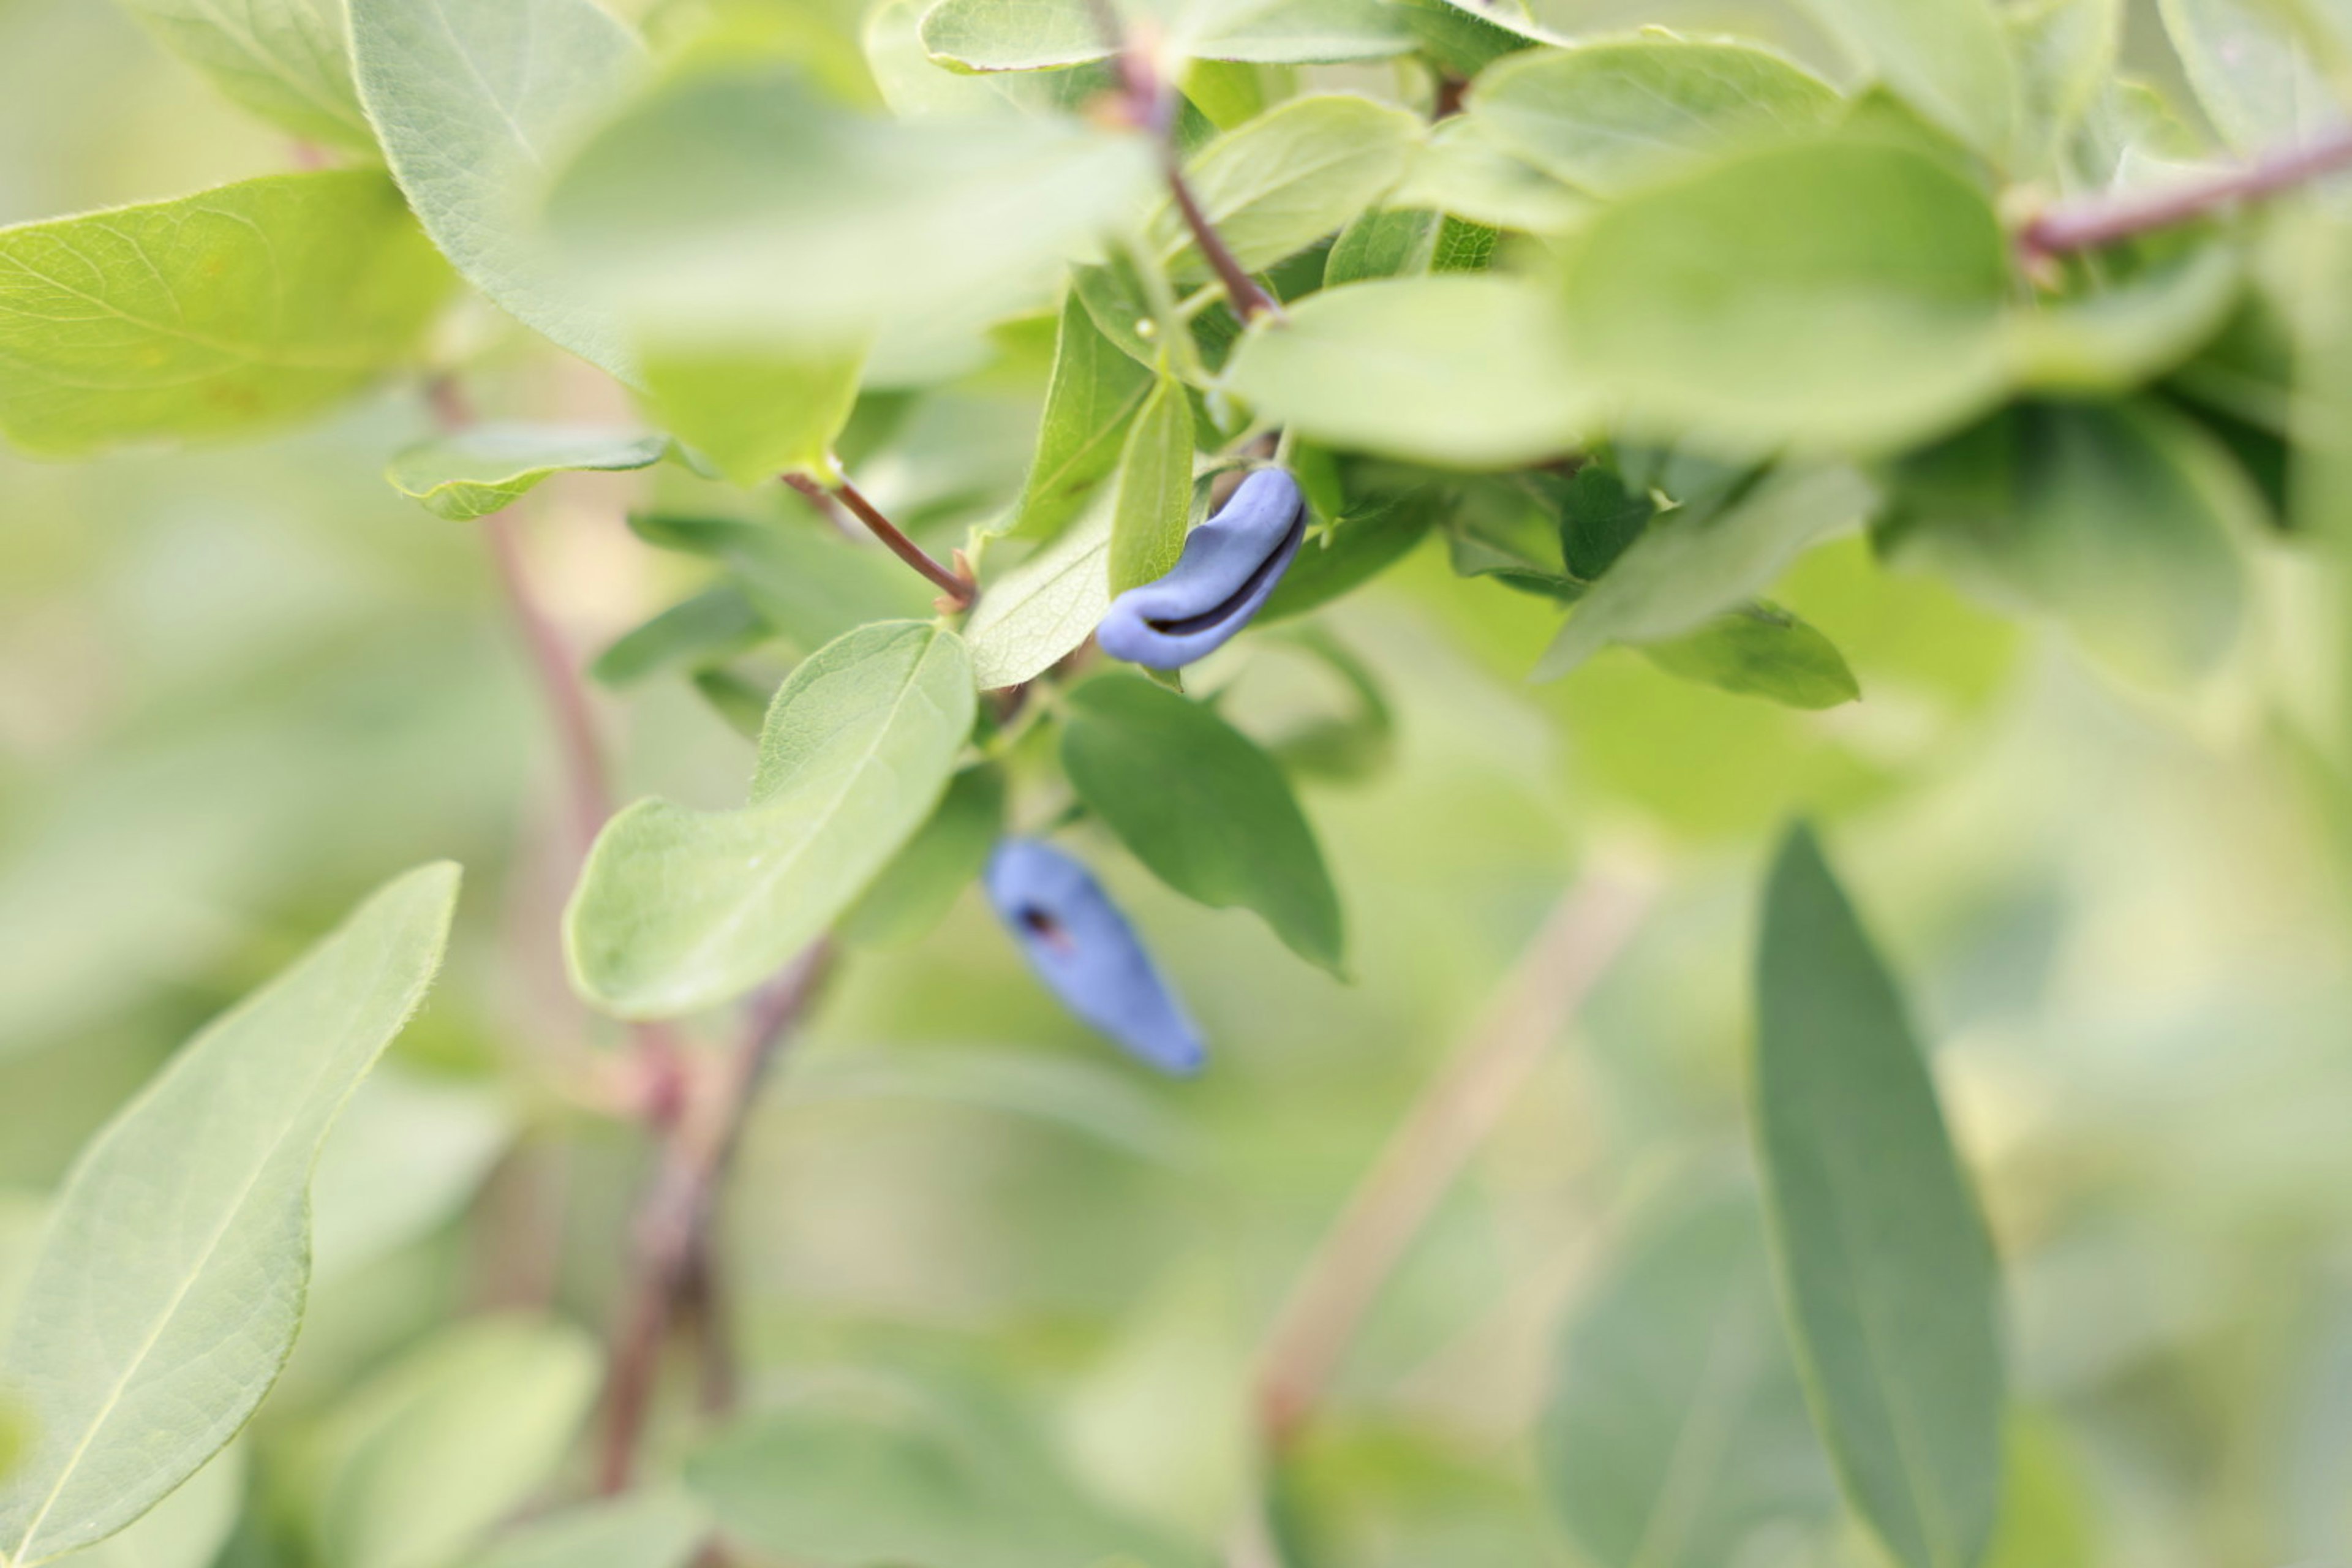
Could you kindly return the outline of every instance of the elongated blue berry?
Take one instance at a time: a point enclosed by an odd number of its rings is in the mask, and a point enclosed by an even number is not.
[[[1074,1014],[1143,1061],[1170,1073],[1186,1075],[1198,1071],[1206,1058],[1201,1036],[1147,953],[1128,921],[1082,864],[1051,847],[1033,840],[1007,839],[997,847],[984,875],[985,889],[999,916],[1020,944],[1034,972]]]
[[[1179,563],[1165,576],[1118,595],[1099,625],[1097,638],[1105,652],[1150,668],[1174,669],[1206,656],[1245,626],[1267,600],[1297,553],[1303,537],[1306,510],[1299,487],[1286,471],[1271,468],[1253,473],[1241,483],[1223,509],[1187,537]]]

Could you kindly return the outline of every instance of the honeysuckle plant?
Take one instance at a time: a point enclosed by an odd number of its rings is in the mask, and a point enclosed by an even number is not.
[[[2184,690],[2241,656],[2269,555],[2323,558],[2342,534],[2348,129],[2338,95],[2352,26],[2338,5],[2178,0],[2160,17],[2189,97],[2123,64],[2122,0],[1800,0],[1809,27],[1762,37],[1577,25],[1499,0],[882,0],[864,7],[665,0],[633,23],[593,0],[122,0],[156,40],[289,140],[286,167],[195,195],[0,229],[0,435],[41,458],[261,437],[387,387],[436,432],[381,458],[423,528],[479,531],[544,689],[578,842],[560,935],[571,986],[616,1042],[572,1098],[644,1129],[655,1149],[601,1353],[571,1329],[490,1321],[390,1385],[320,1463],[369,1500],[318,1562],[449,1568],[535,1494],[560,1504],[500,1549],[523,1560],[664,1568],[709,1551],[841,1568],[1332,1563],[1285,1478],[1372,1294],[1527,1070],[1508,1039],[1408,1126],[1276,1325],[1257,1388],[1252,1468],[1216,1541],[1129,1516],[983,1397],[859,1386],[751,1410],[686,1441],[663,1429],[681,1327],[718,1321],[713,1206],[751,1100],[833,972],[922,936],[977,886],[1037,980],[1092,1030],[1169,1074],[1215,1073],[1216,1040],[1188,1004],[1219,981],[1158,960],[1097,872],[1255,916],[1263,936],[1334,977],[1352,973],[1348,906],[1297,782],[1379,768],[1391,710],[1339,605],[1409,560],[1438,558],[1488,605],[1546,604],[1559,628],[1527,676],[1551,682],[1618,647],[1694,685],[1808,712],[1870,701],[1870,673],[1774,590],[1809,551],[1861,531],[1885,570],[1934,574],[2011,614],[2051,620],[2134,691]],[[1538,1445],[1557,1515],[1585,1560],[1612,1565],[1757,1563],[1758,1540],[1974,1568],[2023,1514],[1992,1246],[1897,986],[1808,827],[1790,828],[1764,882],[1750,1095],[1757,1191],[1658,1234],[1571,1339]],[[439,966],[458,879],[441,865],[403,874],[184,1050],[89,1148],[63,1189],[0,1367],[0,1568],[29,1568],[104,1542],[190,1482],[262,1402],[295,1340],[309,1269],[309,1173],[331,1123]],[[632,532],[693,586],[578,665],[518,543],[514,509],[554,476],[636,475]],[[757,741],[739,806],[613,799],[599,702],[676,683]],[[352,1455],[398,1454],[406,1421],[435,1431],[498,1426],[496,1475],[418,1545],[394,1528],[404,1493]],[[1588,985],[1646,902],[1638,878],[1573,906],[1565,985]],[[1329,710],[1279,731],[1224,700],[1246,670],[1312,660]],[[531,402],[518,360],[604,382],[632,419],[593,422]],[[1655,1279],[1697,1280],[1720,1321],[1643,1310]],[[1020,389],[1020,423],[983,408],[976,386]],[[1655,1421],[1612,1402],[1640,1376]],[[559,1469],[583,1418],[593,1458]]]

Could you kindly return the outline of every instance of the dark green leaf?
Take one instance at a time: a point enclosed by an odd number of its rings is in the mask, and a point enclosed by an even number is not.
[[[1562,561],[1569,574],[1588,583],[1601,576],[1644,531],[1658,508],[1648,492],[1629,490],[1620,474],[1601,463],[1591,462],[1580,468],[1563,489],[1559,524]]]
[[[1006,787],[1003,773],[992,764],[982,763],[958,773],[929,821],[887,866],[841,921],[840,937],[852,945],[886,949],[907,946],[925,935],[943,919],[960,894],[978,878],[1003,829]]]
[[[1717,616],[1696,631],[1676,638],[1643,645],[1642,652],[1659,667],[1676,676],[1739,694],[1759,696],[1796,709],[1822,710],[1860,699],[1861,689],[1841,653],[1824,635],[1801,618],[1769,602],[1759,601]]]
[[[1283,580],[1258,616],[1261,625],[1307,612],[1352,591],[1407,554],[1450,507],[1453,499],[1442,486],[1425,485],[1400,493],[1379,496],[1341,513],[1329,529],[1307,538]]]

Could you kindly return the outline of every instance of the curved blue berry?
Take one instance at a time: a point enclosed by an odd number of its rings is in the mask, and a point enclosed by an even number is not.
[[[1075,1015],[1150,1065],[1181,1076],[1199,1071],[1206,1050],[1196,1028],[1145,951],[1129,924],[1084,865],[1044,843],[1009,838],[998,846],[983,876],[985,889],[999,916],[1022,947],[1034,971]]]
[[[1177,566],[1157,581],[1128,591],[1116,598],[1097,630],[1100,647],[1115,657],[1151,668],[1174,669],[1211,653],[1247,625],[1269,597],[1299,549],[1307,514],[1300,489],[1286,470],[1268,468],[1246,477],[1220,511],[1188,535]]]

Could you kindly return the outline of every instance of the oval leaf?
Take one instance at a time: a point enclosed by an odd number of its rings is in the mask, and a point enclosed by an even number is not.
[[[205,74],[225,96],[295,135],[372,152],[375,138],[362,111],[352,77],[347,23],[341,0],[124,0],[125,5],[163,45]]]
[[[385,476],[394,488],[438,516],[456,521],[474,520],[503,509],[557,472],[571,471],[626,471],[645,468],[659,461],[668,450],[668,438],[660,435],[572,426],[487,425],[411,447],[395,457]]]
[[[1097,483],[1117,466],[1126,432],[1156,384],[1150,371],[1105,336],[1076,288],[1063,302],[1055,357],[1034,459],[1010,532],[1014,537],[1049,538],[1058,532],[1081,512]]]
[[[1210,142],[1187,162],[1186,174],[1201,207],[1245,271],[1261,270],[1336,232],[1403,178],[1422,134],[1421,121],[1405,110],[1351,94],[1328,94],[1294,99]],[[1173,207],[1163,210],[1154,227],[1161,253],[1179,279],[1196,281],[1209,276],[1207,265]]]
[[[1076,524],[1015,568],[986,584],[967,626],[976,680],[982,689],[998,689],[1034,679],[1088,641],[1111,602],[1108,571],[1112,510],[1105,495]]]
[[[1108,566],[1112,595],[1158,580],[1174,567],[1182,552],[1192,502],[1193,434],[1191,402],[1181,383],[1162,376],[1147,397],[1127,436],[1111,494],[1111,531]]]
[[[2018,89],[2000,18],[1990,0],[1801,0],[1801,7],[1859,57],[1897,95],[1926,118],[1998,163],[2007,154],[2016,121]]]
[[[217,1453],[267,1394],[293,1342],[309,1279],[309,1181],[321,1142],[348,1097],[421,1000],[441,960],[459,881],[456,867],[438,863],[410,873],[381,890],[275,980],[206,1028],[89,1144],[58,1197],[46,1245],[27,1282],[0,1379],[33,1416],[38,1436],[23,1464],[0,1485],[0,1562],[26,1568],[102,1539],[136,1519]]]
[[[1905,1568],[1969,1568],[1982,1557],[1995,1525],[2001,1464],[2002,1363],[1996,1329],[1996,1266],[1990,1241],[1949,1141],[1928,1068],[1895,986],[1808,829],[1799,825],[1781,844],[1766,891],[1757,975],[1757,1032],[1750,1109],[1787,1316],[1815,1419],[1850,1501]]]
[[[769,709],[749,805],[737,811],[705,814],[647,799],[618,814],[597,838],[565,917],[566,949],[576,984],[587,998],[624,1017],[668,1016],[730,1000],[766,979],[828,928],[932,814],[976,714],[971,663],[958,637],[929,624],[888,621],[853,631],[821,648],[794,670]]]
[[[1830,708],[1860,699],[1861,689],[1843,655],[1827,637],[1793,613],[1759,600],[1717,616],[1698,630],[1677,638],[1644,645],[1641,650],[1655,665],[1676,676],[1738,694],[1758,696],[1790,707],[1811,710]]]

